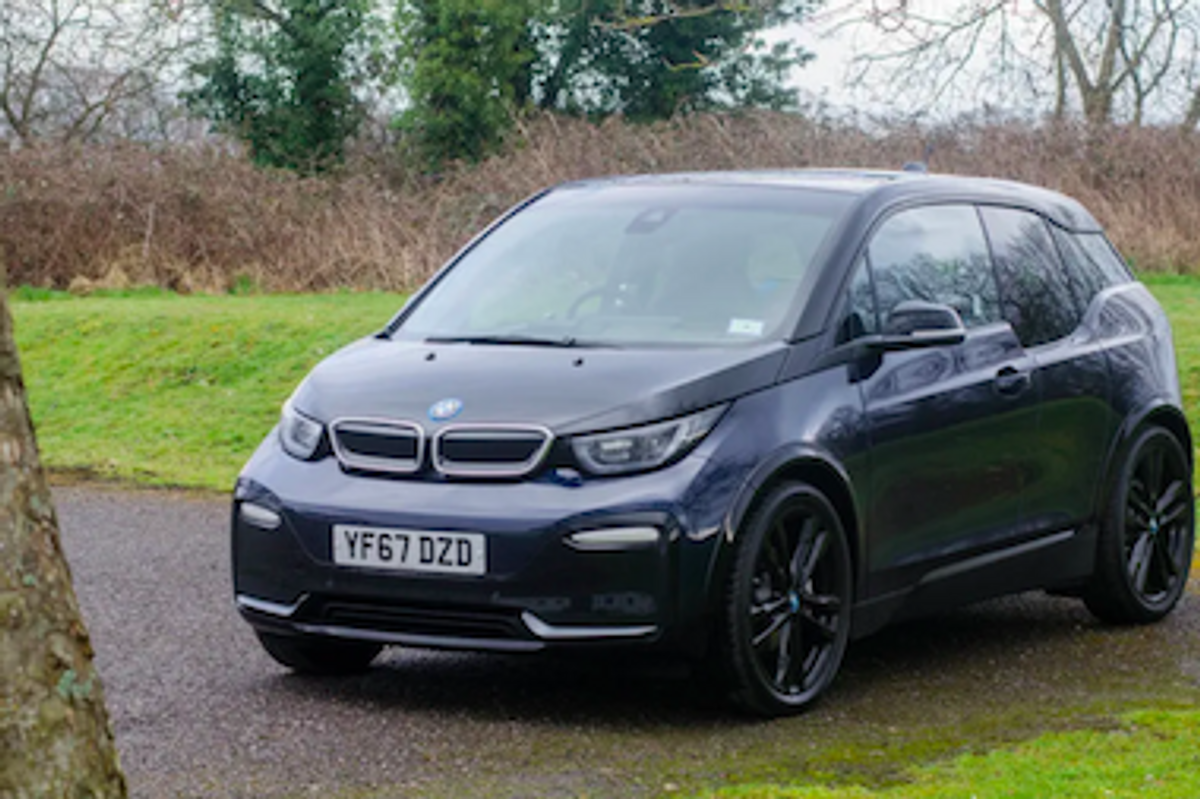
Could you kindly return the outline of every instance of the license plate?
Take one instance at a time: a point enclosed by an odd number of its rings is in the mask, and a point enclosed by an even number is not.
[[[486,574],[486,549],[485,536],[481,534],[438,532],[342,525],[335,525],[332,530],[334,563],[338,565],[445,574],[482,575]]]

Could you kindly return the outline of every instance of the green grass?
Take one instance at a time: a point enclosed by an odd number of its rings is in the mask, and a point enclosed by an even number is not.
[[[16,334],[42,457],[49,468],[156,485],[174,485],[228,490],[244,462],[277,419],[280,405],[314,364],[340,346],[380,328],[402,304],[401,296],[380,294],[336,294],[312,296],[185,297],[158,292],[127,297],[64,298],[61,294],[18,292],[12,303]]]
[[[65,293],[23,288],[10,296],[42,456],[50,469],[146,483],[228,490],[242,464],[275,422],[280,404],[313,365],[340,346],[381,327],[404,301],[400,295],[347,293],[309,296],[178,296],[158,290],[134,290],[80,298]],[[1200,425],[1200,278],[1158,275],[1146,280],[1172,317],[1187,410],[1195,430]]]
[[[1168,313],[1172,325],[1185,406],[1194,437],[1199,439],[1200,423],[1200,278],[1174,275],[1157,275],[1143,279]]]
[[[1200,795],[1200,710],[1148,710],[1127,714],[1114,729],[1077,731],[1048,734],[1015,746],[978,754],[965,754],[947,762],[911,768],[902,782],[881,789],[851,784],[796,786],[770,785],[741,785],[701,794],[716,799],[963,799],[971,797],[1013,797],[1019,799],[1097,799],[1101,797],[1142,797],[1146,799],[1194,799]]]

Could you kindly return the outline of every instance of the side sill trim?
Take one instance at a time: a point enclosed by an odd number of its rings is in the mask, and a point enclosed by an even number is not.
[[[920,584],[931,583],[1038,550],[1065,542],[1075,537],[1077,530],[1071,529],[998,551],[987,553],[936,569],[928,573],[920,580]]]
[[[453,649],[500,652],[535,652],[546,647],[542,642],[498,639],[424,635],[392,632],[336,626],[297,623],[292,626],[297,631],[303,633],[395,645],[437,649]]]
[[[628,626],[556,626],[548,624],[529,611],[523,611],[520,619],[532,633],[541,639],[555,641],[645,637],[654,634],[659,629],[654,625]]]
[[[293,604],[278,603],[260,599],[246,595],[238,594],[235,598],[235,604],[240,609],[249,610],[268,615],[283,618],[291,618],[307,599],[308,595],[301,595]]]

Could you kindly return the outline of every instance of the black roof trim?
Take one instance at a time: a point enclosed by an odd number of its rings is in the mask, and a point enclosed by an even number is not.
[[[1073,199],[1055,191],[1011,180],[915,172],[860,169],[780,169],[766,170],[688,172],[601,177],[565,183],[555,188],[586,187],[594,188],[609,185],[670,185],[674,184],[759,186],[827,191],[860,196],[865,203],[882,206],[903,205],[932,201],[985,203],[1023,207],[1037,211],[1064,228],[1080,231],[1102,231],[1100,225],[1082,205]]]

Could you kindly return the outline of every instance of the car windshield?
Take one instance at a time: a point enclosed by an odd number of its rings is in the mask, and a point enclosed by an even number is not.
[[[405,316],[394,336],[404,340],[558,346],[704,345],[759,341],[782,336],[784,324],[812,284],[806,278],[820,244],[851,201],[846,195],[769,186],[744,186],[627,184],[566,187],[553,191],[512,216],[469,250]]]

